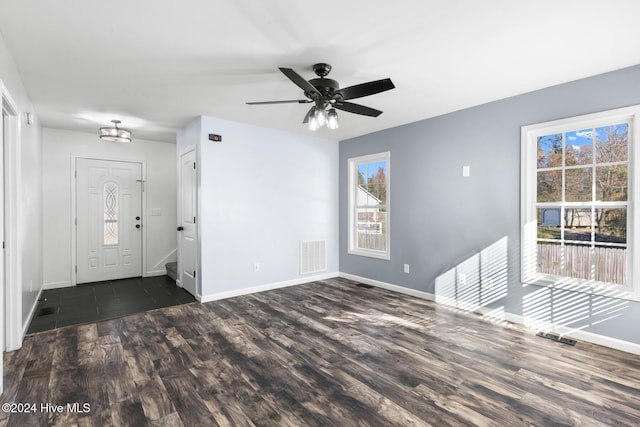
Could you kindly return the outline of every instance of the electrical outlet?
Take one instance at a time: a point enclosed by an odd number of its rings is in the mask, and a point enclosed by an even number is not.
[[[410,265],[408,264],[404,264],[404,273],[409,274],[410,272]]]
[[[462,168],[462,176],[465,177],[469,177],[470,175],[470,166],[468,165],[464,165]]]
[[[255,272],[259,272],[260,270],[260,264],[259,262],[255,262],[253,265],[253,271]]]

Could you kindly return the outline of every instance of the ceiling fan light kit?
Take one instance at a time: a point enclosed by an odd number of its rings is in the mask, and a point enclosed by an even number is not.
[[[99,137],[103,140],[114,142],[126,143],[131,142],[131,133],[128,129],[119,128],[118,125],[122,121],[118,120],[110,120],[115,125],[112,127],[101,127]]]
[[[304,96],[308,99],[278,101],[246,102],[250,105],[291,103],[314,103],[303,119],[303,123],[308,124],[308,129],[314,131],[323,126],[333,130],[339,128],[337,109],[351,113],[373,117],[379,116],[383,111],[345,101],[384,92],[396,87],[389,78],[364,83],[340,89],[338,82],[326,77],[331,70],[331,65],[324,63],[317,63],[312,67],[318,78],[307,81],[292,69],[279,67],[279,70],[296,85],[303,90]]]
[[[318,114],[314,107],[313,111],[311,114],[307,124],[308,124],[308,129],[312,131],[316,131],[320,126],[318,118],[317,119]]]
[[[336,111],[334,108],[330,108],[328,112],[327,127],[332,130],[338,129],[339,125],[338,120],[338,116]]]

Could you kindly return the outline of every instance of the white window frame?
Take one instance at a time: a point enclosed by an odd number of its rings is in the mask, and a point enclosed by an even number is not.
[[[546,286],[606,296],[640,301],[640,261],[638,257],[640,250],[640,209],[634,207],[640,202],[640,174],[637,169],[640,165],[640,125],[640,105],[526,126],[521,127],[521,283]],[[598,127],[619,123],[628,123],[628,166],[629,180],[627,214],[627,269],[626,274],[627,282],[624,286],[592,280],[580,279],[537,272],[537,214],[536,209],[537,187],[537,137],[581,129]]]
[[[348,180],[349,196],[349,240],[348,253],[350,254],[375,258],[386,260],[390,260],[390,204],[391,196],[390,177],[391,173],[390,158],[390,152],[387,151],[348,159],[348,170],[349,176]],[[357,177],[358,165],[365,163],[377,162],[385,160],[386,164],[385,184],[386,186],[386,205],[381,206],[386,209],[387,217],[386,244],[386,251],[358,248],[357,245],[358,238],[357,219],[357,208],[368,207],[366,206],[356,206],[357,201],[358,181]]]

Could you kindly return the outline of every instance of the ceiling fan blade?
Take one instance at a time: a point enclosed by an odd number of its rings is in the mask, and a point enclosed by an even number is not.
[[[303,120],[303,124],[307,124],[309,120],[311,115],[315,108],[315,105],[313,108],[312,106],[306,114]]]
[[[318,98],[322,94],[312,85],[292,69],[288,68],[279,67],[279,70],[306,93],[311,94],[315,94]]]
[[[246,104],[251,105],[275,104],[292,103],[301,103],[299,104],[313,102],[310,100],[284,100],[280,101],[274,101],[254,102],[246,102]]]
[[[342,94],[342,99],[346,100],[358,98],[375,94],[395,88],[394,84],[392,82],[388,77],[387,79],[383,79],[360,84],[341,89],[338,92]]]
[[[334,108],[352,113],[374,117],[378,117],[382,112],[382,111],[368,107],[358,104],[347,102],[336,102],[333,106]]]

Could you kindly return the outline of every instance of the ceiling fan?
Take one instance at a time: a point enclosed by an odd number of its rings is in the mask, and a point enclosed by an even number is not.
[[[279,70],[295,84],[302,89],[307,99],[257,102],[246,102],[250,105],[291,103],[314,103],[303,119],[303,123],[308,124],[310,130],[316,130],[321,126],[325,125],[331,129],[338,129],[338,118],[336,109],[361,115],[376,117],[380,115],[382,111],[355,103],[347,102],[347,100],[364,97],[386,91],[395,88],[393,82],[388,78],[355,85],[340,89],[338,82],[326,77],[332,69],[331,65],[324,63],[318,63],[312,66],[317,78],[307,81],[292,69],[279,67]]]

